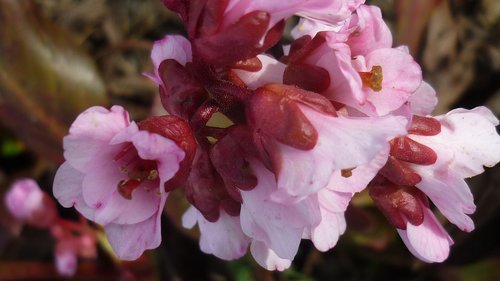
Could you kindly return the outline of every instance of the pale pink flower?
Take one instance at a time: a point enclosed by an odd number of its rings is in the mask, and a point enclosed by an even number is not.
[[[162,135],[139,129],[138,125],[130,120],[127,112],[121,106],[113,106],[110,110],[100,107],[92,107],[81,113],[72,125],[68,136],[64,138],[64,154],[66,161],[58,170],[54,182],[54,195],[64,207],[75,207],[83,216],[104,226],[108,238],[117,255],[123,259],[135,259],[141,255],[144,250],[157,247],[161,242],[160,219],[167,195],[164,189],[164,184],[175,176],[185,155],[184,151],[172,140]]]
[[[56,208],[52,198],[49,197],[45,192],[41,190],[37,183],[31,179],[28,178],[15,181],[5,195],[5,204],[10,213],[16,218],[36,227],[45,228],[52,226],[58,216]]]
[[[464,231],[470,231],[474,229],[474,224],[468,215],[475,211],[472,194],[464,179],[480,174],[484,171],[483,166],[492,167],[500,161],[500,139],[495,128],[498,124],[496,117],[486,107],[478,107],[471,110],[459,109],[452,110],[446,114],[435,117],[441,124],[441,131],[438,135],[428,136],[409,134],[410,138],[431,148],[437,155],[437,160],[434,164],[425,166],[424,165],[410,164],[411,168],[415,170],[423,179],[416,186],[428,196],[448,220]]]
[[[338,174],[344,169],[351,169],[368,164],[377,158],[377,167],[384,164],[387,158],[389,145],[388,141],[396,136],[405,134],[406,119],[394,116],[380,117],[345,117],[340,115],[336,117],[321,113],[306,106],[299,107],[318,132],[318,141],[312,150],[302,150],[283,144],[278,144],[276,149],[279,153],[281,166],[277,173],[278,191],[272,196],[276,199],[283,197],[294,197],[298,199],[318,191],[329,183],[334,173]],[[367,181],[363,181],[355,191],[362,190],[375,174],[367,174]],[[386,155],[378,155],[384,150]],[[360,179],[356,177],[352,179]]]
[[[343,93],[339,93],[335,96],[337,100],[355,108],[369,115],[383,116],[399,108],[410,99],[413,93],[417,91],[422,82],[422,75],[420,67],[404,49],[400,48],[385,48],[383,49],[377,49],[369,53],[365,57],[357,56],[353,61],[353,66],[361,76],[363,84],[362,90],[366,99],[366,104],[356,104],[352,99],[351,95]]]
[[[500,161],[500,139],[495,128],[499,123],[495,116],[486,107],[478,107],[471,110],[455,109],[446,114],[435,117],[441,124],[441,129],[439,133],[430,135],[420,134],[408,134],[409,138],[432,149],[437,156],[435,163],[428,165],[421,165],[413,163],[406,164],[421,177],[421,181],[414,185],[430,199],[438,209],[449,221],[457,226],[462,230],[468,232],[474,230],[474,224],[469,215],[475,211],[475,206],[472,194],[464,179],[484,172],[483,166],[492,167]],[[407,247],[416,257],[427,262],[442,262],[448,257],[449,247],[454,243],[427,205],[423,204],[421,200],[417,200],[423,212],[423,223],[416,225],[406,220],[406,229],[397,229]]]

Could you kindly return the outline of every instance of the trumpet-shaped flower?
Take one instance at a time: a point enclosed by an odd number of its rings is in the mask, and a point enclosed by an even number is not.
[[[160,220],[167,194],[164,190],[165,183],[173,178],[179,170],[180,164],[186,153],[174,141],[166,136],[140,129],[136,123],[130,121],[127,112],[119,106],[114,106],[110,110],[100,107],[93,107],[80,114],[71,127],[69,135],[64,138],[65,157],[66,161],[58,170],[54,182],[54,195],[64,207],[74,207],[87,218],[99,224],[103,225],[111,245],[121,259],[134,259],[140,256],[144,250],[157,247],[161,241]]]

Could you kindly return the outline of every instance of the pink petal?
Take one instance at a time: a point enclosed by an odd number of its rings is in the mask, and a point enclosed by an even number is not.
[[[335,213],[337,212],[332,212],[324,208],[321,208],[321,216],[322,218],[320,222],[317,226],[311,228],[310,233],[311,231],[311,240],[314,244],[317,249],[322,252],[327,251],[335,246],[337,242],[340,235],[343,234],[346,228],[346,223],[343,212]]]
[[[339,213],[345,211],[353,195],[352,193],[347,193],[334,191],[327,188],[323,188],[318,193],[318,201],[320,205],[320,210],[324,209],[332,212]]]
[[[474,228],[474,223],[467,214],[472,214],[475,210],[472,193],[461,175],[452,170],[450,170],[446,167],[420,166],[412,165],[417,172],[422,177],[422,181],[415,185],[428,196],[440,211],[449,221],[457,226],[464,231],[471,232]]]
[[[176,174],[179,169],[180,162],[184,159],[185,155],[184,151],[173,141],[160,135],[144,131],[140,131],[131,137],[131,140],[137,150],[139,157],[146,160],[156,160],[157,164],[157,168],[159,173],[161,185],[172,178]],[[160,188],[160,192],[163,192],[163,188]]]
[[[140,257],[145,250],[155,248],[159,246],[161,242],[161,216],[167,195],[165,194],[161,196],[161,200],[156,213],[149,218],[137,224],[109,224],[105,226],[105,231],[108,239],[114,251],[121,260],[134,260]]]
[[[158,71],[160,64],[165,60],[169,59],[173,59],[183,65],[187,63],[192,61],[192,51],[190,42],[184,37],[179,35],[167,35],[162,39],[154,42],[153,47],[151,53],[151,59],[153,63],[154,69],[154,75],[146,75],[150,78],[158,85],[162,84]]]
[[[445,115],[435,117],[441,122],[441,133],[435,136],[424,137],[422,136],[411,136],[411,138],[419,142],[432,148],[438,155],[438,159],[443,158],[442,154],[452,154],[454,159],[449,162],[449,168],[457,172],[464,178],[474,176],[484,171],[483,165],[489,167],[496,165],[500,160],[500,138],[495,127],[500,123],[487,107],[477,107],[471,110],[459,109],[452,110]]]
[[[353,67],[351,53],[349,46],[344,43],[337,43],[333,44],[325,44],[316,50],[314,55],[306,60],[309,63],[326,69],[330,75],[330,87],[325,91],[324,95],[331,99],[345,104],[354,106],[355,105],[364,104],[366,100],[366,96],[361,89],[362,89],[362,80],[357,70]]]
[[[296,149],[285,145],[279,145],[281,160],[281,168],[278,175],[278,188],[279,192],[274,198],[282,196],[302,197],[316,192],[328,184],[332,174],[335,170],[348,169],[369,163],[383,150],[389,146],[388,141],[396,136],[405,134],[406,119],[401,117],[362,118],[334,117],[321,114],[302,105],[301,109],[314,126],[318,133],[318,141],[315,147],[308,151]]]
[[[118,132],[126,127],[130,124],[128,113],[120,106],[114,106],[109,110],[102,107],[95,106],[88,109],[79,115],[70,128],[69,135],[64,138],[64,158],[76,169],[84,173],[91,166],[93,160],[100,157],[103,152],[107,150],[107,144]]]
[[[245,234],[255,240],[262,241],[280,257],[283,258],[292,259],[296,253],[300,242],[304,227],[316,223],[319,219],[319,207],[317,201],[313,198],[309,198],[297,203],[281,203],[273,202],[269,195],[276,190],[276,184],[273,174],[256,161],[252,161],[251,166],[258,179],[258,183],[255,188],[249,191],[241,191],[243,202],[240,215],[241,226]]]
[[[259,265],[266,269],[272,271],[274,270],[283,271],[291,266],[291,259],[287,259],[281,258],[274,252],[263,243],[259,241],[253,241],[250,248],[252,255]]]
[[[93,219],[94,215],[94,210],[87,205],[83,199],[82,192],[82,185],[84,174],[83,174],[72,167],[68,162],[64,162],[59,168],[55,176],[53,186],[53,192],[54,196],[62,206],[69,208],[74,206],[82,215],[88,219]]]
[[[345,19],[360,5],[362,1],[358,0],[339,1],[323,0],[315,0],[305,1],[299,0],[277,1],[272,1],[260,0],[256,1],[242,0],[231,0],[228,4],[225,14],[224,26],[227,26],[237,21],[243,15],[253,11],[264,11],[270,13],[271,17],[270,28],[278,22],[295,14],[305,17],[321,20],[330,23],[336,23]]]
[[[410,223],[407,223],[407,229],[405,230],[398,229],[398,232],[406,246],[413,255],[422,260],[429,263],[436,262],[442,262],[449,256],[449,247],[453,244],[453,240],[451,238],[441,225],[432,212],[427,208],[425,208],[424,221],[421,225],[415,226]]]
[[[385,115],[392,111],[397,109],[403,105],[418,88],[422,81],[422,75],[420,67],[407,52],[396,49],[387,48],[383,49],[378,49],[370,53],[366,57],[367,72],[371,70],[374,65],[382,66],[383,77],[382,84],[382,91],[376,92],[369,88],[362,88],[367,95],[367,100],[376,107],[376,113],[380,116]]]
[[[347,42],[350,45],[353,56],[362,55],[366,55],[375,49],[386,48],[390,48],[392,45],[392,35],[388,27],[383,20],[380,8],[368,5],[361,5],[356,11],[356,15],[353,15],[353,21],[358,21],[358,27],[350,37]]]
[[[328,32],[326,36],[327,36],[328,41],[332,41],[332,43],[344,42],[347,40],[348,34],[343,32],[343,28],[349,23],[349,19],[342,21],[337,24],[330,24],[323,22],[306,18],[301,18],[298,24],[292,29],[291,34],[294,39],[297,39],[303,36],[308,35],[314,38],[318,32]]]
[[[360,165],[350,171],[350,176],[342,176],[342,170],[335,170],[333,173],[327,186],[328,189],[337,191],[341,192],[345,192],[354,193],[362,191],[375,176],[378,172],[385,164],[388,158],[390,148],[387,146],[378,153],[373,160],[366,164]]]
[[[430,115],[436,106],[438,101],[435,90],[429,84],[423,81],[419,87],[413,94],[409,99],[411,110],[413,114],[423,116]]]
[[[200,247],[202,251],[208,254],[212,254],[222,259],[229,260],[240,258],[246,253],[250,240],[242,231],[240,224],[239,218],[228,215],[225,211],[221,211],[219,219],[214,223],[207,221],[200,212],[193,207],[191,207],[183,216],[183,223],[184,227],[193,227],[197,221],[201,232],[200,241]]]
[[[239,77],[250,89],[255,89],[270,83],[283,83],[283,75],[286,65],[278,61],[272,57],[268,55],[257,55],[262,64],[262,69],[256,72],[245,71],[236,69],[234,70]]]
[[[104,225],[109,223],[128,224],[134,224],[142,221],[148,218],[157,210],[159,199],[157,187],[147,187],[142,185],[133,191],[131,200],[125,199],[118,191],[118,186],[119,182],[128,176],[123,174],[119,170],[118,166],[109,159],[110,165],[95,166],[84,178],[82,188],[83,197],[87,205],[95,210],[93,220],[98,223]]]

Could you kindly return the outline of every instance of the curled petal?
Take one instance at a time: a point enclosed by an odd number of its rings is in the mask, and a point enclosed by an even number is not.
[[[222,259],[231,260],[239,258],[246,253],[250,239],[242,232],[239,219],[238,217],[231,216],[221,210],[219,218],[216,222],[210,222],[206,220],[200,212],[193,207],[190,207],[183,216],[183,227],[193,227],[197,222],[199,226],[201,234],[200,239],[200,247],[202,251],[208,254],[212,254]]]
[[[428,208],[426,208],[424,215],[424,222],[417,226],[413,225],[408,222],[407,225],[406,230],[398,229],[398,232],[406,246],[413,255],[426,262],[442,262],[448,257],[450,245],[453,245],[453,241],[446,231]]]
[[[292,260],[280,257],[264,243],[259,241],[253,241],[250,248],[252,255],[259,265],[260,265],[268,270],[272,270],[283,271],[290,267]]]
[[[127,260],[134,260],[140,257],[145,250],[155,248],[159,246],[161,242],[161,216],[167,196],[167,194],[161,195],[160,203],[158,207],[158,211],[149,218],[137,224],[118,224],[112,223],[105,226],[105,231],[108,239],[114,251],[120,259]]]
[[[93,160],[100,158],[103,152],[109,151],[108,144],[115,135],[130,124],[128,113],[120,106],[114,106],[109,110],[102,107],[95,106],[88,109],[81,113],[73,123],[70,128],[68,136],[64,137],[63,141],[64,149],[64,158],[76,169],[85,173],[87,169],[92,167],[94,163]]]

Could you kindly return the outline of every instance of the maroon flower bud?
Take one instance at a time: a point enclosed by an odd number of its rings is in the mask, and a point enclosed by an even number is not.
[[[437,155],[432,149],[409,138],[410,137],[399,137],[394,139],[390,141],[391,147],[390,154],[396,158],[403,161],[423,165],[431,165],[435,163],[437,159]]]
[[[187,120],[189,120],[196,110],[208,97],[207,93],[203,87],[190,73],[186,68],[175,60],[171,59],[167,59],[162,62],[159,67],[159,74],[163,83],[160,87],[160,96],[162,104],[169,113],[178,115]]]
[[[390,222],[391,224],[400,229],[406,229],[406,223],[409,222],[414,225],[419,225],[423,223],[424,217],[423,207],[428,207],[427,197],[418,189],[412,186],[402,186],[391,184],[387,182],[383,185],[374,185],[369,187],[369,193],[376,205]]]
[[[247,108],[247,117],[250,123],[256,132],[261,132],[287,145],[300,149],[308,150],[313,148],[316,144],[318,135],[313,126],[300,109],[294,100],[292,100],[286,93],[294,91],[293,87],[286,88],[290,91],[282,91],[278,92],[265,87],[257,89],[255,93],[252,97],[249,105]]]
[[[437,120],[435,118],[418,116],[414,115],[416,116],[413,116],[412,123],[408,131],[409,134],[421,135],[426,136],[431,136],[439,134],[441,131],[441,123]]]
[[[224,181],[225,185],[235,189],[250,190],[254,188],[257,184],[257,179],[250,169],[248,161],[245,158],[246,153],[244,147],[242,147],[245,143],[252,146],[251,140],[246,130],[233,127],[229,132],[214,145],[210,151],[210,157],[215,168]],[[247,142],[239,141],[243,138],[247,138]]]
[[[220,209],[222,208],[229,214],[233,216],[239,215],[240,207],[242,200],[240,194],[237,192],[230,192],[225,188],[224,183],[214,168],[210,160],[208,153],[201,148],[198,148],[193,164],[191,172],[189,175],[186,186],[186,196],[189,202],[199,210],[208,221],[214,222],[218,220],[220,215]]]
[[[413,186],[421,181],[421,177],[415,172],[411,169],[403,162],[397,159],[393,156],[389,156],[387,162],[383,168],[378,172],[392,182],[399,185],[404,185]]]

